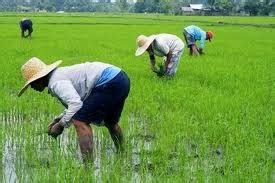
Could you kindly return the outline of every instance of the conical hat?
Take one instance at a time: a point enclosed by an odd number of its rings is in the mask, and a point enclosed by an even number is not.
[[[22,75],[26,82],[22,89],[19,91],[18,96],[21,96],[28,87],[32,82],[41,78],[47,75],[48,74],[60,65],[63,62],[60,60],[53,63],[54,64],[47,65],[42,61],[39,59],[35,57],[33,57],[24,64],[21,68]]]
[[[143,54],[154,40],[155,40],[156,36],[157,35],[152,35],[148,37],[143,35],[140,35],[137,39],[137,45],[138,47],[136,51],[135,56],[139,56]]]

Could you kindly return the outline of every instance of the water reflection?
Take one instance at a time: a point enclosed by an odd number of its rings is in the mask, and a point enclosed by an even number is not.
[[[45,130],[46,128],[44,121],[49,118],[42,115],[42,116],[28,118],[28,121],[19,114],[13,111],[13,112],[1,116],[3,129],[1,132],[6,139],[2,141],[3,153],[2,161],[3,165],[3,178],[4,182],[15,183],[13,182],[25,181],[29,182],[32,178],[33,174],[33,169],[38,168],[49,168],[57,165],[52,163],[51,159],[55,158],[56,154],[55,150],[65,156],[74,156],[76,161],[79,161],[81,167],[82,165],[82,160],[80,150],[78,145],[77,136],[73,129],[64,130],[63,134],[59,137],[57,141],[49,138]],[[124,165],[131,166],[134,171],[130,172],[132,182],[142,182],[146,177],[146,180],[151,180],[152,175],[148,167],[153,166],[149,155],[152,149],[152,142],[154,138],[148,138],[147,132],[144,136],[136,136],[130,139],[131,147],[127,150],[130,154],[131,159],[130,162],[126,161],[122,161]],[[104,180],[103,175],[106,174],[109,168],[115,167],[118,160],[115,151],[115,147],[109,135],[104,134],[104,129],[94,129],[94,156],[93,177],[96,182],[103,182]],[[128,133],[136,135],[135,126],[130,125]],[[144,171],[140,169],[144,166],[147,171],[144,177]],[[139,121],[141,120],[132,118],[131,120]]]
[[[3,154],[3,158],[2,161],[4,169],[4,178],[5,182],[12,183],[18,182],[17,179],[16,169],[15,162],[16,156],[16,152],[13,148],[12,145],[12,141],[10,139],[6,139],[5,142]]]

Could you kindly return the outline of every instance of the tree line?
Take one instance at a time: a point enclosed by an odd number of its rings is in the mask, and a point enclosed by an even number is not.
[[[195,4],[200,3],[204,5],[204,9],[196,12],[197,14],[216,15],[230,15],[247,14],[255,16],[256,15],[271,15],[275,14],[275,0],[137,0],[136,2],[132,0],[116,0],[116,2],[109,0],[93,0],[0,0],[0,11],[13,11],[24,12],[43,11],[54,12],[58,11],[75,12],[119,12],[142,13],[163,13],[168,14],[179,15],[186,14],[186,12],[183,12],[181,7],[186,7],[191,3]]]

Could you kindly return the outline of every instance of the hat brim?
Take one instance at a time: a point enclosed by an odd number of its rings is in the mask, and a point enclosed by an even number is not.
[[[40,72],[35,75],[27,81],[23,87],[19,92],[17,95],[19,97],[23,94],[31,83],[47,75],[56,68],[62,63],[62,60],[60,60],[53,63],[54,64],[47,65],[47,67]]]
[[[154,35],[152,35],[148,37],[148,41],[141,47],[138,47],[135,53],[135,56],[139,56],[143,54],[148,48],[155,39],[157,37]]]

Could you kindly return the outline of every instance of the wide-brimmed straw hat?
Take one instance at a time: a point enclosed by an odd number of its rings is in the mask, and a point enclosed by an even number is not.
[[[135,56],[139,56],[143,54],[154,40],[156,37],[156,35],[152,35],[148,37],[143,35],[139,35],[141,36],[138,36],[137,41],[136,39],[137,45],[138,47],[136,51]]]
[[[211,39],[213,39],[214,33],[212,31],[208,31],[205,33],[209,36],[208,37],[209,42],[211,42]]]
[[[33,57],[24,64],[21,68],[22,75],[23,77],[26,81],[26,83],[23,88],[19,91],[18,96],[21,96],[31,83],[47,75],[48,74],[60,65],[63,62],[60,60],[53,63],[54,64],[47,65],[42,61],[39,59],[35,57]]]

